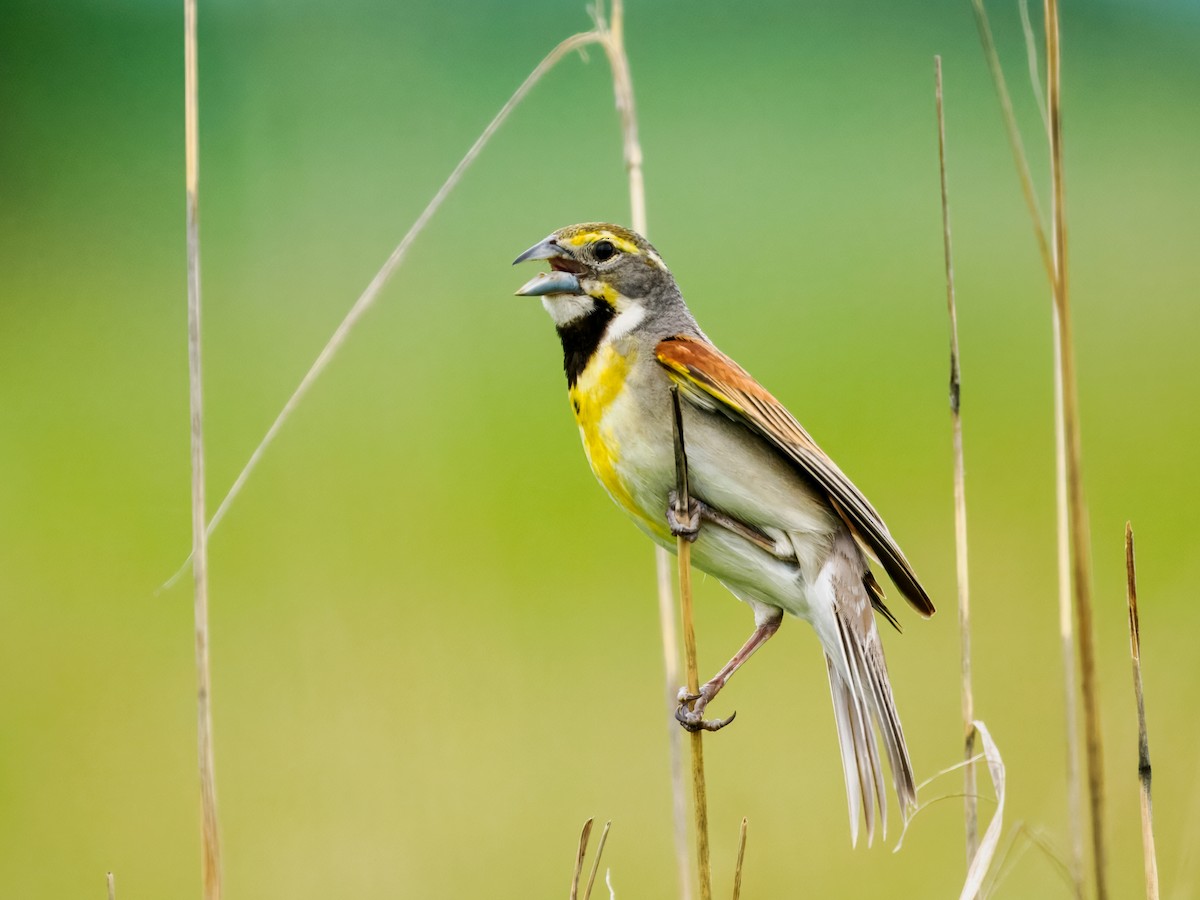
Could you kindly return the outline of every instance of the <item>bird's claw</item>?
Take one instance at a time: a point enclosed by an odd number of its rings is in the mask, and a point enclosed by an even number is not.
[[[677,695],[678,704],[674,717],[686,731],[693,733],[703,731],[716,732],[732,722],[736,716],[736,711],[726,718],[707,720],[703,718],[703,711],[716,692],[706,684],[700,688],[698,692],[691,692],[685,687],[681,687]]]
[[[715,732],[723,728],[734,720],[736,716],[736,711],[726,718],[722,719],[704,720],[701,714],[688,709],[685,705],[681,704],[676,710],[675,717],[684,729],[692,733],[703,731]]]
[[[693,498],[689,498],[689,506],[685,520],[681,519],[677,511],[678,503],[678,496],[676,491],[670,491],[668,498],[666,517],[672,535],[684,538],[690,542],[694,542],[699,534],[700,526],[700,504]]]

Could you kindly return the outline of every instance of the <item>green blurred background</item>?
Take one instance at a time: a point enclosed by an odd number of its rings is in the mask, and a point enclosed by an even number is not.
[[[228,897],[562,897],[583,819],[614,820],[606,857],[620,898],[675,895],[661,659],[650,546],[592,482],[567,407],[555,334],[537,302],[510,296],[527,275],[507,263],[554,227],[586,219],[629,220],[619,135],[604,55],[567,59],[521,107],[413,248],[409,261],[282,434],[211,544],[216,755]],[[1040,827],[1063,855],[1068,847],[1055,579],[1049,299],[968,3],[631,3],[626,22],[645,153],[650,231],[709,334],[784,399],[883,512],[942,610],[928,623],[899,608],[906,634],[886,637],[893,679],[919,779],[957,761],[960,735],[945,317],[931,56],[944,55],[963,365],[977,706],[1009,764],[1007,823]],[[155,596],[190,547],[185,325],[181,4],[8,0],[0,22],[0,875],[9,898],[101,897],[105,870],[115,870],[120,898],[196,897],[199,877],[190,582]],[[220,3],[200,4],[203,281],[210,501],[215,505],[340,318],[486,122],[555,41],[589,25],[582,3]],[[1194,3],[1067,4],[1063,12],[1071,269],[1091,513],[1114,896],[1136,896],[1142,873],[1121,542],[1126,518],[1136,527],[1163,895],[1183,899],[1200,890],[1200,690],[1197,477],[1200,16]],[[706,744],[718,894],[727,895],[740,816],[751,819],[744,897],[956,897],[963,876],[960,800],[936,804],[916,820],[902,850],[851,848],[823,663],[808,629],[793,624],[737,678],[718,706],[739,722]],[[1015,3],[993,4],[994,26],[1040,184],[1047,174]],[[701,669],[714,670],[749,632],[750,615],[712,581],[698,584]],[[1036,849],[1021,857],[997,897],[1068,897],[1054,864]],[[956,773],[922,790],[924,800],[962,790]]]

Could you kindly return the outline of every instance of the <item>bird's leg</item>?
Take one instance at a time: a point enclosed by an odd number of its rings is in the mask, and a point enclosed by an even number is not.
[[[690,542],[694,542],[699,533],[702,510],[707,507],[695,498],[689,498],[689,507],[686,521],[681,521],[677,512],[678,500],[678,493],[674,490],[669,491],[666,518],[672,535],[676,537],[683,537]]]
[[[694,542],[699,533],[701,521],[707,521],[726,529],[744,538],[773,556],[784,561],[795,561],[796,557],[794,550],[790,546],[784,547],[757,528],[727,514],[695,498],[690,498],[688,522],[681,522],[676,512],[677,500],[677,492],[671,491],[668,496],[667,521],[673,535]]]
[[[770,618],[757,624],[753,633],[741,648],[715,676],[699,688],[697,694],[690,693],[686,687],[680,689],[675,717],[689,733],[701,730],[716,731],[733,721],[736,712],[725,719],[705,720],[702,715],[706,707],[725,685],[735,671],[739,668],[779,629],[783,614],[781,610],[773,610]]]

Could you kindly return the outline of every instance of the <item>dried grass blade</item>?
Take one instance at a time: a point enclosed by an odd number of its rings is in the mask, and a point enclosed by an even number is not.
[[[738,850],[736,861],[733,887],[732,900],[739,900],[741,891],[742,877],[744,857],[747,839],[747,830],[748,822],[746,817],[742,818],[740,827]]]
[[[535,67],[491,121],[450,174],[335,330],[246,462],[207,525],[206,536],[211,537],[283,426],[344,344],[351,332],[377,300],[384,287],[404,260],[411,246],[491,139],[533,87],[559,62],[570,53],[603,40],[601,32],[590,31],[571,36],[560,43]],[[166,590],[173,586],[194,560],[193,553],[162,587]]]
[[[1054,294],[1058,316],[1059,360],[1061,368],[1066,457],[1067,493],[1077,637],[1080,666],[1092,843],[1093,869],[1098,900],[1106,900],[1108,894],[1106,870],[1107,866],[1104,826],[1103,747],[1099,718],[1099,692],[1095,658],[1090,551],[1090,527],[1083,484],[1081,434],[1070,309],[1063,162],[1061,83],[1061,49],[1057,0],[1045,0],[1045,17],[1052,210]]]
[[[577,852],[569,896],[571,900],[577,900],[579,884],[581,876],[589,838],[593,823],[593,819],[589,818],[583,825],[578,843]]]
[[[593,887],[604,850],[611,825],[611,819],[605,823],[605,824],[598,842],[596,853],[590,872],[589,877],[583,897],[583,900],[590,900]]]
[[[950,323],[950,404],[952,419],[954,465],[954,495],[957,585],[961,656],[960,672],[962,717],[964,730],[964,805],[966,860],[969,865],[978,848],[978,825],[976,773],[972,763],[975,753],[974,709],[971,670],[970,613],[965,477],[961,413],[961,378],[951,232],[948,197],[942,63],[940,56],[935,56],[935,92],[938,132],[939,164],[948,314]]]
[[[1152,773],[1145,713],[1144,696],[1140,660],[1140,629],[1136,581],[1134,539],[1131,523],[1127,522],[1125,530],[1125,553],[1127,577],[1127,594],[1133,679],[1138,721],[1138,770],[1140,789],[1140,805],[1146,891],[1148,900],[1159,900],[1159,886],[1153,820],[1153,811],[1151,795],[1151,779]]]
[[[977,720],[973,724],[983,746],[983,751],[996,796],[997,806],[990,822],[981,839],[978,850],[969,867],[964,885],[959,900],[973,900],[979,893],[992,860],[1002,831],[1006,794],[1006,770],[1001,754],[984,723]]]
[[[190,416],[192,545],[194,601],[194,648],[197,677],[197,732],[199,777],[201,800],[201,841],[202,887],[205,900],[219,900],[221,893],[220,845],[216,795],[212,727],[208,616],[208,570],[205,487],[205,455],[202,374],[200,246],[198,212],[198,79],[196,21],[196,0],[184,0],[185,58],[185,160],[189,397]]]

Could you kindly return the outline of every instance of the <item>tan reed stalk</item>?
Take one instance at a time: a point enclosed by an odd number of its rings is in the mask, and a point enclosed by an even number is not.
[[[582,828],[577,848],[577,853],[569,896],[571,900],[578,900],[578,890],[589,837],[593,823],[593,818],[588,818]]]
[[[1052,313],[1055,444],[1056,553],[1057,557],[1060,649],[1063,665],[1064,708],[1067,724],[1066,740],[1068,809],[1071,835],[1071,855],[1070,868],[1077,900],[1083,900],[1085,894],[1083,805],[1078,732],[1077,683],[1075,664],[1075,644],[1072,603],[1071,561],[1067,494],[1066,431],[1064,410],[1059,313],[1056,305]]]
[[[1016,121],[1006,83],[992,36],[989,22],[982,0],[972,0],[984,54],[994,82],[1010,147],[1042,261],[1055,299],[1052,305],[1056,454],[1056,519],[1060,644],[1063,663],[1064,709],[1066,744],[1066,776],[1069,826],[1072,836],[1072,872],[1077,900],[1082,900],[1085,894],[1083,869],[1084,837],[1082,789],[1080,775],[1074,629],[1072,617],[1071,546],[1069,531],[1065,416],[1064,412],[1057,274],[1037,201],[1027,157]],[[1039,80],[1035,77],[1035,94],[1041,96]],[[1027,30],[1027,48],[1030,34]]]
[[[189,392],[191,445],[195,655],[197,674],[198,759],[201,802],[201,846],[203,895],[206,900],[219,900],[221,893],[220,851],[213,751],[211,700],[211,678],[208,643],[208,571],[205,499],[205,469],[201,348],[200,250],[198,216],[198,93],[196,25],[196,0],[184,0],[185,26],[185,159]]]
[[[670,553],[665,548],[655,547],[656,575],[660,624],[663,651],[665,684],[665,703],[667,711],[668,744],[672,799],[673,833],[678,880],[680,886],[681,900],[692,900],[693,892],[687,838],[687,803],[684,788],[682,758],[682,731],[674,720],[673,712],[678,702],[677,696],[680,679],[679,675],[678,644],[674,605],[674,589]]]
[[[738,851],[736,861],[733,887],[732,900],[740,900],[743,865],[747,836],[747,818],[743,817],[740,825]]]
[[[703,754],[703,728],[690,733],[693,786],[693,799],[697,848],[697,867],[701,900],[711,900],[712,896],[706,788]],[[681,534],[677,539],[677,550],[681,616],[683,630],[688,692],[695,695],[699,687],[696,645],[693,618],[690,555],[691,543]],[[671,394],[673,406],[675,449],[677,480],[676,515],[682,521],[687,519],[690,502],[685,437],[683,432],[682,413],[677,385],[671,385]]]
[[[1072,571],[1081,678],[1094,874],[1098,900],[1106,900],[1108,895],[1104,828],[1103,749],[1099,718],[1099,694],[1095,661],[1090,552],[1090,529],[1082,476],[1082,454],[1077,383],[1070,315],[1062,141],[1061,51],[1057,0],[1046,0],[1047,106],[1049,120],[1052,205],[1053,258],[1061,372],[1067,471],[1068,516],[1070,528]]]
[[[107,894],[108,900],[115,900],[115,887],[114,876],[112,872],[108,872],[106,875]]]
[[[687,842],[686,801],[683,783],[682,736],[671,715],[677,702],[676,694],[679,682],[678,640],[676,630],[670,554],[665,548],[655,547],[656,581],[664,664],[670,774],[672,789],[673,834],[682,900],[689,900],[693,896],[689,872]],[[628,178],[632,229],[644,236],[648,236],[643,169],[643,156],[638,135],[637,117],[628,57],[624,45],[623,0],[613,0],[611,13],[606,24],[600,4],[595,9],[596,28],[605,36],[602,44],[610,65],[615,100],[622,128],[624,162]]]
[[[951,333],[950,360],[950,405],[952,417],[954,464],[954,494],[957,580],[961,657],[961,701],[964,732],[964,804],[966,857],[968,867],[978,850],[978,822],[976,774],[974,765],[975,747],[974,709],[971,670],[970,620],[967,529],[964,460],[961,415],[961,385],[956,305],[946,166],[942,65],[941,56],[935,56],[935,91],[939,145],[939,163],[948,313]]]
[[[593,887],[606,843],[607,837],[611,827],[611,819],[605,823],[605,824],[598,842],[596,852],[590,872],[588,881],[583,896],[583,900],[590,900]]]
[[[1082,783],[1079,774],[1078,718],[1076,702],[1075,643],[1072,616],[1072,589],[1067,487],[1066,446],[1058,305],[1052,303],[1053,372],[1055,445],[1056,549],[1057,555],[1060,652],[1063,662],[1064,707],[1068,724],[1067,743],[1068,800],[1072,853],[1070,866],[1076,897],[1080,900],[1084,897],[1084,841]],[[1026,0],[1021,0],[1019,5],[1031,85],[1044,127],[1049,132],[1048,114],[1040,77],[1036,42]]]
[[[1153,823],[1153,810],[1151,798],[1151,781],[1152,771],[1149,751],[1140,660],[1140,630],[1136,582],[1134,540],[1131,524],[1127,521],[1125,531],[1125,554],[1127,577],[1127,594],[1133,679],[1138,721],[1138,772],[1140,787],[1140,805],[1147,900],[1159,900],[1159,887]]]

